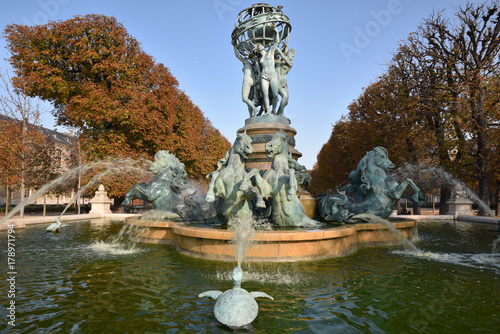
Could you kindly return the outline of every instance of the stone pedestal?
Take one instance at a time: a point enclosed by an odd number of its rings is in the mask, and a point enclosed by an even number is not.
[[[110,209],[111,203],[112,205],[112,200],[107,196],[107,192],[105,190],[104,186],[101,184],[98,188],[98,190],[97,190],[94,198],[90,200],[91,205],[91,209],[90,214],[99,214],[103,215],[112,213]]]
[[[269,141],[275,133],[281,130],[287,134],[288,138],[288,145],[293,159],[297,161],[303,154],[295,149],[295,136],[297,131],[289,125],[290,123],[289,119],[283,116],[269,115],[249,118],[245,120],[245,126],[237,131],[239,134],[244,132],[252,138],[253,153],[249,155],[245,162],[245,166],[249,169],[267,170],[271,168],[273,158],[268,158],[265,149],[265,144]],[[316,213],[316,202],[310,193],[300,186],[297,194],[304,208],[306,215],[311,218],[314,218]]]
[[[314,219],[316,216],[316,199],[307,191],[301,187],[299,185],[299,188],[297,194],[299,197],[299,199],[303,206],[305,213],[309,218]]]
[[[454,195],[447,201],[448,207],[448,215],[473,215],[472,208],[472,202],[467,197],[465,191],[462,190],[461,187],[456,187]]]

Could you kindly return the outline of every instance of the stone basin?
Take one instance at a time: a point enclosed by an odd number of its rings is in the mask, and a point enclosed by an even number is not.
[[[400,244],[398,237],[383,224],[363,223],[359,224],[347,224],[334,227],[310,230],[289,230],[257,231],[250,240],[253,241],[247,249],[246,262],[289,262],[319,260],[342,256],[351,253],[360,247],[384,246]],[[132,238],[139,242],[174,245],[180,253],[199,258],[222,261],[234,262],[236,249],[231,231],[207,227],[194,226],[188,223],[171,221],[149,221],[134,217],[125,219],[126,224],[130,225]],[[411,241],[417,230],[417,221],[411,220],[399,220],[391,222],[405,237]]]

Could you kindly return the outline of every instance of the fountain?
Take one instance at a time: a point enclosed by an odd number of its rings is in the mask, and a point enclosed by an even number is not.
[[[181,220],[129,218],[126,223],[134,228],[132,233],[137,241],[174,244],[181,253],[206,259],[226,261],[238,260],[238,265],[233,271],[233,289],[225,292],[211,291],[199,294],[216,299],[214,314],[219,322],[231,328],[237,328],[249,325],[256,318],[258,306],[251,294],[240,288],[243,273],[241,265],[244,258],[249,262],[318,260],[346,254],[366,245],[399,243],[412,236],[416,223],[412,221],[399,222],[392,224],[384,220],[369,220],[380,214],[387,218],[393,209],[394,202],[402,196],[408,185],[414,189],[416,201],[421,193],[411,179],[405,179],[401,185],[392,180],[383,196],[376,196],[372,190],[360,200],[366,203],[353,214],[342,208],[334,213],[330,208],[340,206],[340,200],[327,198],[330,216],[337,222],[333,227],[307,216],[304,206],[311,206],[305,188],[311,178],[304,167],[296,161],[302,155],[294,147],[296,130],[288,126],[291,122],[284,114],[289,99],[286,76],[291,69],[295,51],[287,48],[291,27],[289,19],[280,9],[264,4],[256,4],[239,13],[232,37],[235,55],[243,64],[242,101],[247,105],[250,117],[245,122],[245,126],[237,131],[236,139],[232,147],[218,163],[216,170],[208,175],[210,182],[205,199],[206,203],[214,203],[217,225],[225,229],[195,226],[189,222],[202,218],[177,209],[182,202],[181,193],[185,184],[184,166],[172,155],[164,151],[158,152],[151,170],[157,174],[150,184],[142,183],[134,185],[125,197],[125,205],[129,205],[134,197],[150,201],[154,207],[181,216]],[[352,178],[359,185],[359,189],[375,189],[376,195],[386,185],[388,177],[379,173],[394,167],[387,157],[385,148],[376,148],[370,156],[361,161],[358,170]],[[282,230],[254,231],[255,220],[263,220]],[[346,227],[341,223],[364,217],[364,223]],[[382,230],[389,230],[395,234],[377,233]],[[230,243],[234,231],[237,243]],[[271,297],[265,293],[256,296]]]
[[[391,247],[370,247],[401,244],[413,254],[416,248],[410,241],[418,223],[412,220],[397,220],[390,223],[383,219],[389,210],[356,211],[345,194],[330,196],[325,216],[347,218],[323,222],[312,219],[309,199],[305,189],[310,178],[296,159],[302,154],[294,149],[296,132],[283,114],[289,100],[286,79],[294,53],[287,46],[292,25],[280,9],[260,3],[240,12],[232,37],[236,56],[243,62],[244,76],[241,99],[248,105],[249,117],[237,132],[235,143],[211,174],[208,193],[204,196],[195,193],[186,181],[183,164],[167,151],[159,151],[150,170],[156,175],[150,183],[136,184],[127,195],[127,200],[138,197],[152,202],[156,210],[122,222],[69,224],[55,235],[37,227],[16,231],[18,256],[16,265],[19,293],[15,302],[17,309],[16,327],[6,329],[0,325],[0,334],[14,328],[20,332],[171,332],[229,332],[227,328],[247,327],[251,322],[260,330],[283,332],[447,332],[497,329],[499,324],[494,305],[483,312],[484,304],[498,284],[499,258],[482,256],[494,238],[483,229],[467,225],[423,223],[418,243],[430,251],[419,256],[410,256]],[[232,268],[233,288],[223,293],[216,290]],[[140,242],[121,250],[121,244],[127,235]],[[200,297],[216,298],[213,320],[206,312],[213,304]],[[406,181],[415,191],[414,199],[418,200],[419,188]],[[1,280],[0,289],[8,292],[8,282]],[[201,293],[200,286],[214,286],[213,290]],[[366,178],[352,175],[353,185]],[[255,297],[270,298],[260,302],[261,316]],[[279,63],[280,77],[270,70]],[[0,252],[1,260],[7,264],[7,252]],[[384,149],[378,147],[372,155],[383,155]],[[392,190],[405,187],[394,183]],[[241,289],[243,282],[252,292]],[[6,313],[2,307],[0,314],[5,319]],[[243,315],[237,311],[248,308]]]
[[[186,176],[182,165],[174,164],[179,167],[173,172],[168,172],[168,163],[163,165],[166,169],[157,168],[155,180],[148,184],[139,184],[133,187],[126,196],[126,205],[135,197],[151,201],[155,207],[182,215],[182,219],[158,220],[129,218],[127,224],[145,227],[135,239],[145,242],[175,245],[181,253],[206,259],[233,262],[237,247],[232,240],[232,231],[225,229],[235,220],[249,223],[253,220],[267,221],[276,228],[269,230],[260,230],[253,234],[245,255],[247,262],[289,262],[330,258],[351,253],[359,247],[399,243],[402,238],[411,238],[417,222],[409,220],[385,224],[381,219],[374,223],[367,218],[362,223],[350,226],[344,225],[340,215],[334,215],[334,221],[328,224],[315,220],[315,202],[305,190],[311,178],[304,167],[296,161],[302,154],[294,148],[296,130],[290,127],[291,121],[284,115],[289,99],[286,76],[293,66],[292,62],[295,51],[288,46],[291,29],[290,19],[278,8],[264,4],[256,4],[245,9],[239,13],[231,38],[236,57],[242,62],[244,76],[242,88],[242,100],[248,108],[250,118],[245,119],[245,126],[237,130],[233,146],[217,164],[217,169],[206,177],[210,179],[206,200],[198,203],[206,208],[211,202],[216,213],[216,229],[206,213],[203,217],[179,212],[176,203],[182,203],[181,191],[185,182],[180,178],[178,191],[172,191],[170,185],[178,175]],[[418,200],[419,190],[410,178],[399,185],[394,181],[386,192],[395,192],[398,200],[409,184],[415,191],[414,197]],[[395,167],[388,161],[386,149],[376,148],[375,159],[364,159],[360,165],[367,161],[371,172],[375,162],[390,163],[384,169]],[[395,199],[388,203],[386,197],[372,204],[390,213]],[[357,178],[380,183],[380,179],[368,175]],[[394,227],[401,235],[379,233]],[[160,198],[167,198],[164,205],[157,203]],[[380,214],[365,207],[363,212]],[[205,223],[196,225],[195,220],[200,220]],[[385,159],[379,158],[385,151]]]
[[[60,232],[62,224],[60,220],[60,217],[56,217],[56,223],[53,223],[46,228],[46,231],[51,232]]]
[[[37,191],[33,192],[30,196],[20,203],[4,217],[0,221],[0,229],[5,229],[7,222],[11,218],[27,205],[34,202],[36,198],[62,184],[68,183],[72,179],[87,172],[100,170],[76,193],[62,212],[60,218],[66,212],[73,202],[75,197],[79,196],[88,188],[94,185],[109,175],[120,173],[124,171],[133,172],[144,176],[145,172],[144,164],[149,166],[150,162],[143,160],[136,161],[127,157],[126,159],[115,159],[90,162],[69,170],[62,175],[47,183],[40,187]]]
[[[486,257],[497,234],[489,232],[490,226],[477,223],[426,221],[420,223],[417,247],[425,251],[422,256],[414,256],[399,246],[362,248],[347,256],[314,261],[262,263],[242,263],[244,274],[241,286],[248,291],[262,291],[275,299],[257,298],[259,314],[252,324],[256,331],[292,333],[303,332],[409,333],[418,332],[495,332],[500,324],[496,313],[498,298],[494,293],[500,281],[500,259]],[[232,333],[224,326],[219,324],[214,314],[214,301],[209,298],[198,298],[199,294],[209,290],[226,290],[231,288],[231,274],[235,266],[233,252],[233,262],[214,262],[180,254],[175,247],[135,242],[133,247],[111,243],[123,228],[123,222],[111,221],[99,223],[89,221],[67,222],[59,234],[47,233],[43,224],[15,230],[16,264],[15,328],[0,322],[0,333],[58,332],[62,333],[135,332],[163,333],[180,332]],[[9,299],[5,292],[0,297],[0,317],[7,320]],[[0,283],[1,291],[10,291],[5,270]],[[7,264],[9,255],[5,248],[0,254],[0,262]],[[7,240],[8,231],[0,231],[0,239]]]

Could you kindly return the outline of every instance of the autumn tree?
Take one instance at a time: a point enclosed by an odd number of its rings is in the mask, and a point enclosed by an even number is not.
[[[415,111],[415,100],[402,78],[390,71],[380,76],[375,82],[366,87],[361,95],[349,105],[349,113],[335,124],[330,139],[321,150],[318,156],[317,172],[319,179],[317,184],[313,177],[312,184],[332,187],[338,187],[343,182],[347,181],[348,173],[355,168],[360,159],[369,151],[378,146],[386,147],[392,160],[397,166],[409,161],[414,162],[419,161],[425,153],[424,149],[428,144],[430,137],[421,135],[424,130],[422,121]],[[330,175],[325,180],[325,175]]]
[[[365,88],[361,96],[350,104],[348,117],[351,124],[351,134],[355,145],[351,149],[358,149],[362,155],[376,146],[382,146],[386,147],[392,160],[397,164],[410,161],[414,162],[418,160],[422,153],[421,147],[425,146],[426,140],[418,135],[422,132],[422,124],[415,112],[415,101],[403,79],[389,71],[379,77],[376,82]]]
[[[6,214],[8,213],[11,202],[11,189],[19,184],[19,176],[17,172],[19,163],[18,158],[15,153],[19,146],[18,141],[20,137],[19,129],[13,121],[7,118],[0,118],[0,174],[2,177],[0,180],[0,184],[5,187],[6,201]]]
[[[365,89],[358,99],[349,105],[349,113],[341,122],[344,128],[343,155],[353,157],[353,151],[367,150],[376,145],[386,146],[391,158],[397,165],[408,161],[415,164],[423,163],[444,168],[473,187],[478,187],[480,198],[487,203],[489,199],[490,178],[498,179],[498,130],[500,90],[498,54],[500,38],[498,1],[489,4],[467,5],[458,9],[453,24],[443,17],[443,12],[435,13],[423,23],[419,30],[400,43],[387,67],[387,71]],[[324,169],[333,169],[342,157],[322,163],[325,159],[322,153],[333,150],[330,146],[339,139],[333,137],[336,133],[335,126],[331,137],[318,156],[318,175],[326,175]],[[443,206],[452,191],[448,183],[441,191],[441,214],[444,210]]]
[[[200,177],[209,172],[230,146],[229,142],[216,130],[184,92],[179,89],[177,81],[166,67],[156,62],[141,49],[139,42],[129,35],[124,26],[113,17],[92,14],[38,26],[8,25],[4,32],[12,55],[10,61],[16,72],[14,80],[16,87],[22,87],[27,94],[39,97],[54,104],[54,114],[59,124],[77,129],[80,133],[82,146],[87,160],[102,159],[107,156],[151,159],[158,150],[165,149],[175,154],[186,166],[186,170],[191,176]],[[124,194],[121,189],[115,195]]]
[[[42,111],[39,100],[30,98],[20,89],[13,88],[10,84],[10,77],[7,71],[0,71],[0,117],[0,169],[4,177],[3,181],[7,189],[7,196],[9,196],[9,188],[17,185],[20,193],[19,203],[24,202],[26,189],[37,188],[54,172],[54,160],[55,148],[52,142],[41,133],[37,125]],[[23,207],[19,212],[22,219],[24,213]]]
[[[338,188],[346,183],[349,173],[357,166],[353,155],[358,153],[350,150],[350,145],[349,124],[344,116],[333,127],[331,135],[328,141],[322,147],[317,157],[317,161],[311,172],[312,178],[310,188],[312,193],[318,195]]]

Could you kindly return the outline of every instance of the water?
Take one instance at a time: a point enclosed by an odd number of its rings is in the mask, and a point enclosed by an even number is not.
[[[432,166],[421,164],[416,165],[407,163],[402,167],[398,168],[395,174],[401,177],[418,177],[418,182],[420,186],[425,186],[425,188],[430,189],[434,188],[438,185],[445,184],[455,187],[459,186],[473,202],[480,206],[490,217],[495,217],[495,215],[488,205],[481,200],[478,195],[463,182],[453,176],[440,167]]]
[[[434,188],[436,184],[447,184],[452,186],[456,189],[458,185],[461,188],[471,200],[479,206],[491,217],[496,217],[494,213],[491,209],[488,204],[483,202],[475,192],[464,183],[439,167],[422,164],[416,165],[408,163],[396,171],[396,174],[400,177],[418,177],[420,185],[430,189]],[[494,253],[500,251],[500,234],[497,239],[493,242],[492,249]],[[500,233],[500,218],[498,221],[498,230]]]
[[[152,174],[148,170],[147,166],[151,165],[150,161],[144,159],[138,160],[134,160],[130,158],[126,158],[124,159],[114,159],[91,162],[87,163],[75,168],[67,170],[65,173],[53,180],[45,184],[30,196],[25,199],[12,210],[4,217],[0,220],[0,224],[5,222],[16,214],[27,205],[35,201],[36,198],[42,195],[60,185],[69,183],[80,174],[91,173],[97,171],[101,171],[94,174],[91,178],[69,202],[61,214],[61,217],[73,202],[75,197],[78,196],[90,186],[92,186],[101,181],[110,175],[123,173],[125,172],[134,173],[143,177]]]
[[[238,266],[241,266],[246,256],[248,247],[252,242],[250,239],[257,231],[272,230],[272,225],[266,220],[242,219],[233,219],[229,224],[228,230],[232,232],[233,235],[231,240],[236,246],[236,250],[235,259],[237,262]]]
[[[491,256],[491,246],[497,234],[489,231],[492,226],[467,223],[426,223],[420,223],[418,248],[425,252],[450,257],[453,261],[413,255],[400,246],[361,249],[349,256],[322,261],[293,263],[243,263],[245,290],[262,291],[274,296],[275,300],[259,299],[259,315],[252,324],[256,333],[410,333],[497,332],[500,325],[499,263],[494,261],[481,263],[481,258]],[[45,232],[45,225],[16,230],[16,307],[16,328],[6,328],[6,307],[0,307],[0,333],[233,333],[216,322],[213,313],[214,300],[197,298],[200,292],[211,290],[226,290],[232,287],[230,276],[235,264],[202,260],[181,255],[172,246],[136,244],[133,249],[126,244],[108,242],[123,228],[120,222],[93,224],[87,222],[69,222],[59,235]],[[7,292],[6,271],[1,271],[0,289]],[[0,263],[7,263],[7,251],[1,250]],[[8,304],[7,294],[1,293],[0,304],[4,306]],[[0,238],[5,241],[8,233],[0,232]]]
[[[399,242],[408,252],[412,253],[416,253],[419,251],[415,245],[409,240],[397,229],[395,227],[392,223],[387,220],[377,216],[370,214],[359,214],[352,217],[353,219],[357,219],[363,222],[367,222],[375,224],[381,224],[387,227],[388,231],[384,233],[389,233],[392,238],[396,238]]]
[[[496,253],[500,252],[500,235],[493,243],[492,252],[495,253]],[[500,232],[500,229],[499,230]]]

